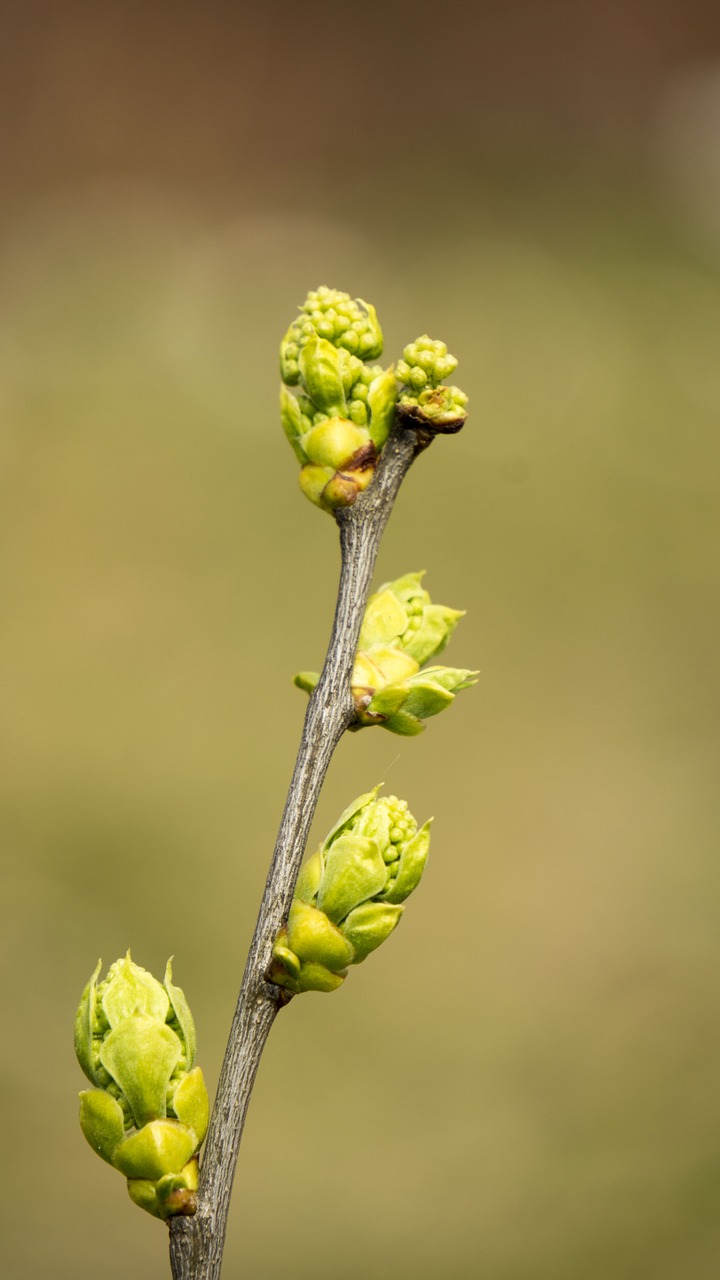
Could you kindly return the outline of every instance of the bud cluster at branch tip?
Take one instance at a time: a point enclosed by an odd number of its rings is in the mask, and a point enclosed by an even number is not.
[[[423,335],[406,347],[396,369],[397,380],[402,384],[397,409],[400,419],[416,428],[420,445],[427,445],[437,433],[448,434],[460,431],[467,417],[466,407],[468,398],[458,387],[441,385],[457,368],[457,359],[448,352],[445,343]]]
[[[383,352],[383,335],[373,305],[323,285],[308,294],[298,316],[289,327],[280,348],[282,426],[301,465],[300,486],[310,501],[329,512],[351,505],[371,481],[378,458],[386,442],[397,411],[398,419],[415,431],[419,449],[426,447],[437,433],[456,433],[465,423],[467,397],[458,387],[442,385],[458,364],[443,342],[423,335],[406,347],[396,369],[367,363],[378,358]]]
[[[368,600],[351,680],[356,717],[350,728],[356,730],[365,726],[376,725],[405,736],[419,734],[425,727],[423,721],[450,706],[458,692],[476,683],[478,671],[439,666],[423,666],[444,649],[463,612],[433,603],[421,584],[423,573],[410,573],[383,586]],[[295,677],[295,684],[311,694],[320,675],[303,671]]]
[[[318,851],[301,869],[287,923],[280,930],[275,941],[268,979],[293,994],[309,991],[332,991],[343,983],[349,965],[359,964],[393,932],[405,908],[401,905],[419,883],[427,858],[430,840],[429,822],[419,829],[405,802],[393,796],[378,798],[379,787],[357,798],[345,811]]]
[[[95,1088],[81,1092],[80,1125],[89,1145],[106,1161],[125,1176],[131,1200],[159,1219],[195,1213],[198,1178],[197,1154],[208,1127],[209,1101],[201,1069],[194,1066],[196,1039],[194,1023],[183,991],[172,984],[172,968],[169,960],[163,984],[131,960],[130,953],[113,964],[104,980],[98,982],[100,961],[82,995],[75,1021],[75,1051],[81,1067]]]
[[[329,512],[352,504],[372,478],[377,459],[388,437],[396,408],[397,386],[392,369],[364,363],[382,355],[383,337],[374,306],[324,286],[308,294],[300,315],[290,326],[280,347],[282,425],[301,465],[300,488],[312,502]],[[298,395],[288,388],[298,387]]]

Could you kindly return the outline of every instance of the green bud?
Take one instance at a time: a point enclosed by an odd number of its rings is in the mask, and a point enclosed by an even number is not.
[[[373,652],[380,645],[393,645],[401,648],[420,665],[443,650],[464,612],[432,604],[429,594],[421,585],[424,572],[405,574],[393,582],[383,584],[368,602],[359,640],[359,651]]]
[[[377,724],[390,731],[402,736],[416,736],[424,731],[425,725],[421,720],[400,708],[388,715],[372,710],[372,703],[360,705],[356,702],[358,718],[355,724],[350,726],[352,732],[360,728],[369,725]]]
[[[268,979],[295,995],[307,990],[334,991],[344,980],[349,966],[360,963],[395,929],[404,910],[401,904],[418,884],[427,859],[429,847],[429,822],[420,831],[405,802],[393,796],[378,798],[378,787],[360,796],[345,810],[320,848],[301,870],[287,924],[280,929],[274,945]]]
[[[359,906],[350,913],[344,924],[344,932],[354,950],[353,964],[361,963],[371,951],[377,948],[395,928],[404,910],[403,906],[369,902]]]
[[[378,358],[383,352],[383,336],[374,307],[360,299],[351,299],[349,295],[322,285],[318,290],[309,293],[302,307],[300,316],[292,323],[281,344],[281,374],[284,381],[292,386],[298,379],[297,372],[298,358],[303,346],[314,333],[330,341],[337,347],[359,356],[364,360]]]
[[[379,453],[388,439],[394,418],[397,399],[397,384],[392,366],[374,378],[367,391],[368,418],[370,435]]]
[[[421,674],[425,679],[430,679],[436,684],[453,693],[472,686],[477,682],[477,677],[479,673],[475,671],[437,666],[425,668]]]
[[[386,870],[378,844],[374,840],[355,834],[347,834],[337,838],[326,853],[323,875],[317,895],[318,909],[334,922],[342,921],[354,907],[381,892],[386,883]]]
[[[194,1132],[177,1121],[169,1119],[158,1119],[147,1124],[120,1143],[113,1155],[113,1165],[128,1178],[143,1178],[156,1179],[181,1169],[193,1153],[198,1141]]]
[[[359,649],[367,649],[382,644],[390,644],[407,631],[409,619],[399,591],[392,589],[396,584],[387,584],[369,598],[366,608],[359,641]]]
[[[437,714],[451,704],[454,695],[430,680],[422,679],[415,681],[408,682],[408,691],[402,705],[402,710],[422,720]]]
[[[314,691],[320,677],[319,673],[309,672],[300,672],[294,678],[294,684],[299,688],[310,694]]]
[[[398,362],[396,370],[397,379],[403,385],[397,407],[400,417],[416,428],[421,446],[429,443],[435,433],[453,433],[461,429],[466,419],[467,396],[457,387],[442,385],[457,367],[457,359],[448,353],[445,343],[423,335],[405,347],[402,360]]]
[[[332,828],[319,852],[321,859],[326,849],[344,832],[356,827],[359,817],[376,798],[380,789],[380,785],[376,785],[372,790],[357,797],[351,803],[342,813]]]
[[[155,1018],[135,1012],[121,1021],[104,1039],[99,1055],[102,1066],[119,1087],[130,1107],[135,1124],[139,1129],[149,1121],[165,1114],[166,1098],[170,1080],[182,1056],[182,1047],[178,1036],[164,1023]]]
[[[157,1216],[194,1212],[194,1190],[188,1170],[205,1135],[208,1123],[209,1103],[202,1073],[194,1064],[196,1041],[194,1022],[182,990],[173,984],[170,960],[162,984],[132,961],[129,954],[112,965],[105,979],[99,983],[100,961],[83,993],[75,1021],[75,1046],[79,1064],[96,1089],[81,1092],[80,1124],[87,1141],[100,1156],[127,1177],[131,1199]]]
[[[302,445],[302,439],[305,433],[304,417],[298,398],[282,385],[280,396],[281,420],[284,431],[299,461],[304,464],[308,459]]]
[[[87,1141],[102,1159],[112,1164],[114,1152],[125,1137],[125,1127],[123,1110],[117,1100],[111,1094],[97,1089],[80,1091],[80,1124]]]
[[[161,1217],[160,1204],[157,1193],[158,1182],[144,1179],[129,1179],[127,1183],[128,1192],[132,1201],[147,1212],[156,1217]]]
[[[155,1216],[165,1220],[170,1217],[180,1214],[186,1216],[194,1214],[196,1207],[196,1193],[199,1179],[198,1160],[193,1157],[178,1174],[167,1174],[155,1181],[144,1179],[128,1179],[128,1191],[132,1200],[140,1207]]]
[[[433,603],[422,585],[423,572],[407,574],[382,586],[368,599],[351,681],[357,720],[350,726],[353,731],[365,726],[378,725],[400,735],[412,736],[423,732],[425,720],[450,706],[458,692],[476,683],[478,673],[470,670],[424,665],[444,649],[464,612]],[[303,672],[294,678],[297,686],[311,694],[319,678],[315,673]]]
[[[314,336],[303,346],[299,359],[299,367],[302,385],[308,397],[318,409],[331,415],[345,415],[347,407],[338,350],[325,339]]]
[[[181,1123],[193,1129],[200,1143],[205,1139],[209,1122],[209,1099],[200,1067],[196,1067],[182,1078],[175,1089],[172,1102],[172,1108],[175,1115]]]
[[[368,712],[372,708],[370,714],[377,718],[377,723],[385,723],[395,712],[400,712],[408,696],[409,688],[407,682],[399,681],[378,689],[367,687],[364,691],[361,687],[353,686],[353,690],[356,708]]]
[[[336,470],[340,470],[363,448],[367,449],[369,438],[367,431],[346,418],[340,417],[332,417],[313,427],[303,437],[302,446],[309,462]]]
[[[355,425],[365,427],[368,421],[368,410],[364,400],[358,398],[351,401],[349,405],[348,414],[349,418]]]
[[[383,899],[386,903],[402,903],[417,886],[423,873],[429,852],[430,840],[430,825],[428,821],[413,837],[404,843],[398,860],[393,866],[394,870],[389,883],[384,892]]]
[[[401,641],[405,651],[412,656],[422,665],[430,658],[438,655],[446,646],[460,618],[464,616],[464,612],[429,603],[423,607],[420,621],[416,629],[410,628]]]
[[[287,933],[287,945],[300,961],[314,961],[336,972],[342,972],[352,959],[352,950],[340,931],[330,920],[326,914],[314,906],[294,899],[288,918]]]
[[[374,474],[374,463],[366,466],[361,464],[349,466],[341,470],[316,464],[308,464],[301,469],[299,480],[301,489],[314,504],[327,511],[331,511],[351,505],[356,501],[357,497],[370,483]]]
[[[346,971],[334,971],[319,963],[310,961],[302,962],[297,980],[290,979],[286,981],[277,978],[279,985],[284,985],[294,994],[298,994],[304,991],[330,992],[337,989],[345,979]]]
[[[309,294],[297,320],[292,323],[281,345],[281,375],[285,384],[281,396],[281,424],[299,461],[303,464],[300,480],[301,489],[314,504],[330,512],[352,504],[371,481],[379,453],[387,440],[395,413],[397,386],[393,370],[362,363],[382,353],[382,335],[374,308],[363,301],[324,287]],[[287,387],[300,386],[300,396],[294,396]]]
[[[413,676],[419,671],[419,663],[400,646],[381,645],[367,651],[358,650],[352,678],[353,685],[374,688],[384,688],[389,685],[404,681]]]
[[[335,474],[331,468],[317,465],[308,464],[301,469],[299,480],[300,486],[305,496],[317,506],[324,507],[323,495],[326,487]]]
[[[425,375],[422,385],[428,382],[435,386],[446,379],[456,369],[458,362],[454,356],[448,354],[446,344],[438,340],[432,340],[427,335],[423,335],[414,342],[404,347],[402,365],[404,370],[419,370]]]
[[[316,900],[323,877],[324,865],[322,851],[318,850],[303,866],[297,880],[294,897],[298,900],[311,904]]]

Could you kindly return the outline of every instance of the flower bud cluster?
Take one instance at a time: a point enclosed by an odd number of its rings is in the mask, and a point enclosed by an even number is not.
[[[198,1176],[197,1153],[207,1130],[209,1108],[207,1091],[200,1068],[194,1067],[196,1040],[194,1022],[182,990],[173,985],[170,960],[162,984],[134,962],[129,954],[112,965],[105,979],[99,983],[100,961],[83,993],[75,1022],[75,1051],[83,1071],[96,1088],[81,1092],[80,1124],[87,1141],[100,1156],[125,1176],[131,1200],[159,1218],[195,1213]]]
[[[365,365],[358,357],[351,356],[346,358],[339,356],[338,362],[343,386],[345,411],[348,419],[357,426],[367,427],[371,420],[371,405],[369,401],[371,386],[384,376],[386,371],[379,365]],[[302,433],[307,436],[312,428],[326,422],[330,415],[317,407],[307,395],[299,394],[296,398],[300,407]]]
[[[287,923],[280,929],[274,945],[268,978],[294,995],[309,990],[332,991],[346,979],[348,966],[361,963],[395,929],[405,908],[401,905],[419,883],[429,852],[429,822],[419,829],[405,802],[393,796],[377,798],[378,787],[356,799],[345,811],[319,850],[301,869]]]
[[[439,340],[430,339],[427,335],[423,335],[414,342],[409,344],[404,348],[403,357],[397,364],[396,373],[398,380],[416,391],[420,391],[429,384],[434,387],[451,375],[457,367],[458,361],[454,356],[448,353],[446,344]]]
[[[457,359],[448,352],[446,344],[424,335],[407,345],[396,369],[397,380],[403,384],[397,410],[417,426],[424,427],[432,434],[439,432],[447,433],[459,430],[465,422],[468,397],[458,387],[441,385],[457,368]]]
[[[394,414],[398,387],[392,370],[363,363],[382,354],[383,337],[374,308],[360,299],[352,300],[349,295],[323,287],[308,295],[299,318],[291,325],[280,347],[280,367],[284,384],[281,390],[281,419],[284,430],[302,467],[299,484],[308,498],[328,512],[353,503],[372,478],[379,453],[387,440]],[[299,387],[297,395],[289,387]]]
[[[356,714],[353,730],[374,724],[406,736],[418,734],[425,728],[424,720],[450,706],[458,692],[476,683],[478,672],[470,670],[424,665],[443,650],[463,613],[445,606],[433,604],[428,593],[420,584],[424,573],[412,573],[384,585],[368,601],[360,636],[351,682]],[[294,678],[297,686],[311,693],[319,678],[318,673],[304,672]]]
[[[363,360],[375,359],[383,353],[383,336],[374,307],[360,299],[352,300],[347,293],[323,286],[309,292],[301,310],[301,314],[290,326],[281,345],[281,376],[286,385],[296,385],[301,379],[299,354],[306,341],[314,335],[326,340]]]

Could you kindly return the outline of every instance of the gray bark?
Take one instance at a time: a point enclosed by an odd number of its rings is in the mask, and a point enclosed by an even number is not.
[[[231,1192],[244,1124],[257,1069],[271,1026],[284,1001],[284,993],[265,979],[275,935],[287,916],[317,802],[335,748],[354,715],[350,680],[363,615],[382,534],[403,479],[418,449],[416,433],[397,424],[384,448],[373,481],[353,506],[337,513],[342,561],[334,623],[321,678],[309,701],[300,744],[230,1032],[202,1162],[196,1215],[170,1219],[170,1255],[173,1280],[216,1280],[220,1275]]]

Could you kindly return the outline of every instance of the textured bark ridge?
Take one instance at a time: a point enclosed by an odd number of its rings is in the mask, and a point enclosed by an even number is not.
[[[358,639],[381,538],[403,479],[418,451],[417,431],[397,420],[382,452],[373,481],[352,505],[334,514],[339,527],[342,562],[335,617],[324,668],[307,708],[299,750],[271,863],[229,1037],[202,1162],[196,1213],[191,1217],[177,1216],[170,1221],[170,1256],[173,1280],[217,1280],[220,1274],[231,1192],[244,1124],[257,1069],[271,1026],[288,995],[266,980],[274,938],[287,916],[317,802],[335,748],[356,714],[349,685]]]

